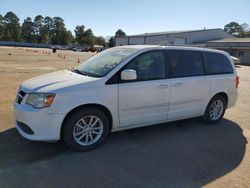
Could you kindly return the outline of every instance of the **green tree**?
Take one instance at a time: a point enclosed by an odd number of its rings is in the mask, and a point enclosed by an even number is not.
[[[112,37],[109,39],[108,46],[109,47],[114,47],[115,45],[115,39],[116,38]]]
[[[239,36],[240,37],[249,37],[250,35],[249,36],[250,32],[250,29],[248,24],[246,23],[245,23],[241,24],[241,26],[242,30]]]
[[[65,45],[72,44],[73,40],[73,36],[70,30],[67,31],[67,30],[63,31],[61,33],[59,44]]]
[[[20,27],[19,18],[12,12],[7,12],[5,16],[4,15],[3,24],[3,29],[4,27],[3,34],[3,38],[1,39],[8,41],[19,41],[20,37]]]
[[[94,45],[95,39],[95,37],[91,29],[87,29],[85,32],[85,26],[83,25],[79,25],[81,26],[76,26],[76,27],[74,31],[75,31],[75,36],[77,43],[84,46],[85,45]]]
[[[105,39],[101,36],[97,37],[94,37],[94,43],[98,45],[101,45],[105,47],[106,45]]]
[[[34,30],[36,37],[36,39],[38,43],[42,43],[45,42],[45,38],[44,33],[45,35],[44,21],[44,17],[41,15],[39,15],[35,17],[34,22]]]
[[[83,45],[84,45],[84,41],[83,40],[85,33],[85,26],[83,25],[79,25],[81,26],[76,26],[75,31],[74,29],[75,34],[75,38],[78,44]]]
[[[0,40],[13,41],[20,41],[36,43],[45,43],[62,45],[71,44],[76,41],[78,44],[91,46],[95,44],[106,46],[106,42],[104,38],[100,36],[98,37],[95,36],[90,28],[86,30],[84,25],[76,26],[75,33],[75,39],[71,32],[72,31],[67,30],[65,26],[64,21],[61,17],[56,17],[52,18],[48,16],[44,17],[41,15],[37,15],[32,22],[32,18],[28,17],[24,20],[20,27],[19,19],[13,12],[9,12],[3,17],[0,13]],[[118,30],[116,33],[117,36],[125,36],[126,34],[122,30]]]
[[[0,40],[2,40],[4,27],[3,23],[3,19],[4,19],[2,15],[0,13]]]
[[[54,26],[53,19],[51,17],[47,16],[44,18],[44,30],[45,30],[44,34],[45,42],[49,44],[51,43],[51,38],[53,34],[53,30]]]
[[[250,31],[248,31],[244,33],[244,37],[250,37]]]
[[[240,24],[236,22],[231,22],[227,24],[224,26],[224,31],[225,31],[235,36],[240,36],[240,34],[244,31]]]
[[[58,45],[62,44],[62,45],[66,44],[66,40],[64,39],[68,36],[65,34],[67,31],[65,27],[64,20],[60,17],[54,17],[53,20],[53,32],[51,40],[53,44],[60,44]]]
[[[69,29],[67,32],[67,44],[70,45],[74,42],[74,36],[73,36],[71,31]]]
[[[115,38],[118,37],[122,37],[126,36],[126,34],[123,30],[119,29],[115,32],[115,36],[110,38],[108,43],[108,47],[114,47],[115,45]]]
[[[83,41],[84,44],[93,45],[94,45],[94,37],[93,33],[91,29],[87,29],[84,34]]]
[[[27,17],[24,21],[22,25],[21,32],[21,36],[23,40],[23,41],[28,42],[36,42],[34,28],[34,23],[33,23],[31,18],[29,17]]]
[[[122,37],[126,36],[126,33],[120,29],[118,29],[115,34],[115,37]]]
[[[242,25],[241,23],[241,28],[245,31],[249,31],[250,29],[248,24],[247,23],[243,23]]]

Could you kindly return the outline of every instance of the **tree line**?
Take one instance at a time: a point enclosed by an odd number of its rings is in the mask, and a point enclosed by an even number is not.
[[[250,37],[250,30],[249,25],[245,23],[241,24],[238,23],[233,21],[229,23],[224,26],[224,31],[225,31],[237,37],[245,38],[246,37]]]
[[[82,45],[92,45],[94,44],[111,47],[114,46],[114,37],[110,38],[107,44],[103,36],[95,36],[90,28],[86,29],[84,25],[80,25],[76,26],[75,31],[75,38],[72,34],[71,31],[66,29],[64,21],[61,17],[52,17],[54,18],[48,16],[44,17],[41,15],[37,15],[33,21],[31,17],[27,17],[20,25],[20,20],[16,14],[12,12],[7,12],[3,17],[0,13],[0,41],[11,41],[20,42],[37,43],[41,43],[61,45],[70,45],[75,44]],[[126,36],[125,32],[120,29],[114,34],[117,36]]]
[[[100,36],[95,36],[90,28],[86,29],[84,25],[80,25],[76,26],[74,31],[75,35],[74,37],[71,31],[66,29],[64,21],[61,17],[52,17],[54,18],[48,16],[44,17],[41,15],[37,15],[33,21],[31,17],[27,17],[20,25],[20,20],[16,14],[12,12],[7,12],[3,17],[0,13],[0,41],[11,41],[20,42],[37,43],[41,43],[61,45],[69,45],[76,44],[84,46],[85,45],[91,45],[95,44],[104,46],[113,47],[115,44],[115,37],[121,37],[126,36],[126,33],[120,29],[116,31],[114,36],[110,38],[108,42],[105,41],[104,37]],[[240,24],[236,22],[230,22],[224,26],[224,31],[225,31],[237,37],[250,37],[250,29],[248,23]]]

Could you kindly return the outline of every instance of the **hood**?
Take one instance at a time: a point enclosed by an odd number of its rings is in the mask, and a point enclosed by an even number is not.
[[[50,73],[35,77],[25,81],[21,84],[22,90],[23,90],[28,93],[35,92],[42,90],[47,87],[52,88],[59,84],[62,85],[63,81],[65,83],[69,82],[67,81],[79,80],[83,83],[91,81],[96,79],[96,78],[84,76],[67,70],[61,70],[63,71],[59,71]]]

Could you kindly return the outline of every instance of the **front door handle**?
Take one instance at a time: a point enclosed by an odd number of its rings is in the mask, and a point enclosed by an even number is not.
[[[183,85],[183,83],[173,83],[173,85],[171,86],[176,87],[182,87]]]
[[[162,85],[158,85],[157,88],[160,89],[168,88],[168,85],[166,84],[160,84]]]

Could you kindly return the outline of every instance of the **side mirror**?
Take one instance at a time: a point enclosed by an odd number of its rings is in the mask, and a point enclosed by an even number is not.
[[[135,70],[131,69],[126,69],[122,71],[121,74],[121,80],[126,81],[132,80],[136,80],[137,78],[137,74]]]

